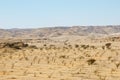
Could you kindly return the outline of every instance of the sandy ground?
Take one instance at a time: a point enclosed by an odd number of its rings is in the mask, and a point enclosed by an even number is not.
[[[120,43],[119,41],[113,42],[73,42],[72,41],[68,42],[46,42],[48,41],[42,42],[35,41],[28,44],[32,45],[33,44],[34,45],[38,47],[39,48],[25,48],[18,50],[19,49],[5,48],[1,48],[0,51],[0,80],[120,80]],[[107,43],[111,43],[111,45],[106,45]]]

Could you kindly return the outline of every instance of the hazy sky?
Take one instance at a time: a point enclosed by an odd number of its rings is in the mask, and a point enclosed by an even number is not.
[[[65,26],[82,25],[116,25],[120,24],[120,0],[0,0],[0,28],[29,28],[34,27],[32,28],[43,27],[61,26]]]

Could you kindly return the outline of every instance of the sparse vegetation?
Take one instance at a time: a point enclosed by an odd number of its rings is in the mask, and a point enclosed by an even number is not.
[[[29,47],[34,49],[38,49],[37,46],[33,45],[29,46]]]
[[[81,45],[82,48],[85,49],[89,48],[89,45]]]
[[[28,43],[24,42],[17,41],[13,42],[5,42],[0,44],[0,75],[1,76],[0,79],[2,80],[3,78],[7,80],[9,75],[10,79],[19,79],[21,80],[21,75],[23,79],[29,79],[27,80],[34,79],[40,79],[47,80],[51,79],[60,80],[61,77],[66,80],[82,79],[99,80],[108,80],[109,77],[111,77],[111,79],[111,80],[115,80],[114,78],[118,79],[119,80],[120,76],[119,77],[120,70],[119,72],[120,66],[120,62],[119,58],[120,54],[119,55],[120,50],[120,46],[118,43],[120,42],[111,42],[107,43],[105,42],[101,43],[93,42],[84,42],[86,43],[78,42],[71,42],[67,40],[65,43],[58,41],[51,41],[50,43],[49,39],[44,39],[46,40],[41,39],[37,40],[31,39]],[[111,76],[116,76],[114,77]]]
[[[21,49],[29,46],[27,45],[29,44],[25,44],[22,42],[15,42],[11,43],[4,43],[0,44],[1,48],[10,48],[17,49]]]

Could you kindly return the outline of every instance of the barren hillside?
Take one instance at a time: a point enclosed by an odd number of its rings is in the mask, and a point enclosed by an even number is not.
[[[119,35],[120,33],[120,26],[75,26],[71,27],[52,27],[46,28],[30,29],[0,29],[0,38],[34,38],[49,37],[53,37],[68,36],[72,36],[70,35],[79,36],[99,36],[108,35],[112,35],[116,34]]]

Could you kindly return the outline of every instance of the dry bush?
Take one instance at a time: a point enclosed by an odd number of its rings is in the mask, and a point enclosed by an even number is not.
[[[88,61],[87,59],[88,65],[91,65],[97,60],[93,59],[89,59]]]
[[[30,46],[28,47],[30,48],[35,49],[39,49],[36,47],[38,46],[32,45]]]
[[[65,55],[61,55],[59,58],[67,59],[69,57]]]
[[[77,44],[75,44],[75,48],[79,48],[79,45]]]
[[[105,45],[107,49],[110,49],[111,45],[111,43],[106,43]]]
[[[45,47],[48,45],[46,44],[42,45]]]
[[[115,64],[118,69],[120,65],[120,62],[118,62],[116,63]]]
[[[82,48],[85,49],[89,48],[89,45],[81,45]]]
[[[91,49],[96,49],[96,47],[94,46],[90,46]]]
[[[51,49],[55,49],[57,47],[54,45],[49,45],[50,50]]]
[[[72,45],[68,45],[69,48],[72,49]]]
[[[103,51],[105,48],[105,46],[102,46]]]
[[[17,49],[21,49],[29,46],[27,45],[29,44],[26,44],[22,42],[6,42],[8,43],[4,43],[0,44],[1,47],[4,48],[10,48]]]

